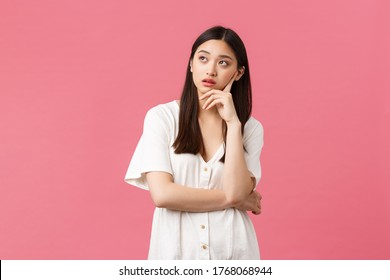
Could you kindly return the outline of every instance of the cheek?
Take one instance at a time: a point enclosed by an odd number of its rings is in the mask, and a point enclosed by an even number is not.
[[[226,73],[225,73],[222,80],[223,80],[223,84],[227,85],[229,82],[233,77],[235,73],[234,71],[230,71]]]
[[[203,76],[201,69],[198,68],[200,67],[194,67],[193,70],[192,75],[194,82],[195,82],[200,79],[201,80]]]
[[[197,73],[193,72],[192,75],[193,83],[198,89],[201,85],[201,79]]]
[[[197,81],[199,78],[198,77],[199,75],[194,71],[193,70],[192,76],[194,83],[197,83]]]

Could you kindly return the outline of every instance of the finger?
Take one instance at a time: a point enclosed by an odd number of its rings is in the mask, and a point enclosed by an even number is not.
[[[206,101],[204,103],[202,107],[204,109],[214,100],[215,100],[217,96],[215,94],[211,94],[213,95],[210,95]]]
[[[212,102],[206,107],[204,109],[208,110],[210,108],[216,105],[217,104],[223,104],[222,100],[223,99],[220,98],[216,99]]]
[[[202,95],[199,99],[200,100],[204,99],[214,94],[221,93],[222,91],[214,89],[211,90]]]
[[[227,85],[224,89],[223,91],[226,92],[230,92],[231,90],[232,84],[234,83],[236,76],[237,78],[238,72],[236,71],[231,79]]]
[[[214,93],[210,95],[208,99],[204,102],[203,107],[204,110],[210,102],[211,103],[213,100],[220,99],[224,96],[221,95],[221,93]]]
[[[237,75],[237,71],[236,71],[233,76],[229,82],[223,90],[225,92],[230,92],[231,90],[232,85],[235,80],[235,79]]]
[[[261,208],[260,204],[257,204],[256,207],[253,208],[252,213],[256,215],[260,214],[261,212]]]

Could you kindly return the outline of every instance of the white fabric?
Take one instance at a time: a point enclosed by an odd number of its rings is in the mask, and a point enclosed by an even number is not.
[[[260,255],[255,230],[247,213],[233,208],[203,213],[196,213],[170,210],[165,208],[155,208],[148,259],[259,259]],[[145,117],[143,133],[134,153],[125,177],[125,182],[138,187],[148,190],[145,173],[152,171],[163,171],[172,174],[175,183],[194,188],[217,189],[222,189],[222,175],[224,164],[219,161],[225,152],[223,144],[209,161],[205,162],[200,154],[175,154],[172,145],[178,134],[179,106],[175,100],[168,103],[159,105],[149,110]],[[260,155],[263,144],[263,128],[260,122],[252,117],[245,123],[243,139],[246,150],[245,157],[248,169],[254,176],[257,184],[261,178]]]

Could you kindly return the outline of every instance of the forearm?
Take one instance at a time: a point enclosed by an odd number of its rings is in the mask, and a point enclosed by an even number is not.
[[[238,120],[227,124],[227,131],[226,144],[225,159],[223,175],[223,187],[226,197],[229,202],[234,204],[246,198],[250,194],[253,189],[253,182],[247,167],[244,155],[242,134],[241,131],[241,124]]]
[[[152,172],[147,174],[147,179],[150,191],[151,197],[156,207],[165,208],[182,211],[195,212],[202,212],[222,210],[233,206],[227,201],[224,191],[215,189],[211,190],[208,189],[194,188],[188,186],[184,186],[173,182],[172,177],[166,173],[158,172]]]

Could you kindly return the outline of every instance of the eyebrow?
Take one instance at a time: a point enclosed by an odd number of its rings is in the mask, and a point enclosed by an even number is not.
[[[234,59],[227,55],[219,55],[219,57],[223,58],[227,58],[231,60],[235,60]],[[198,53],[203,52],[209,54],[211,53],[205,50],[201,50],[199,51],[198,52]]]

